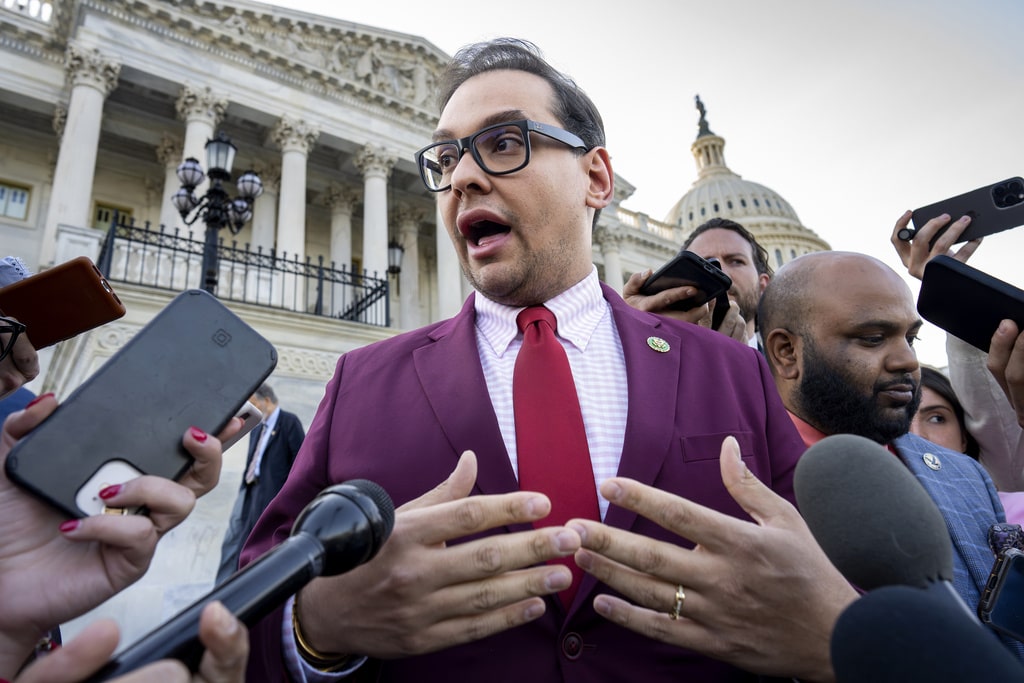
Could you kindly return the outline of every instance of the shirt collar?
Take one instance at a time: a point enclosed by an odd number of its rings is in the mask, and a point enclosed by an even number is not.
[[[787,411],[802,440],[808,448],[817,443],[828,436],[793,413],[789,411]],[[894,454],[897,454],[895,447],[890,443],[884,445],[887,450]]]
[[[557,321],[557,335],[581,351],[585,350],[608,306],[604,298],[595,267],[589,275],[572,287],[543,303],[555,314]],[[496,355],[502,356],[519,333],[516,321],[518,314],[526,307],[512,307],[497,303],[479,295],[474,298],[478,334],[488,343]]]

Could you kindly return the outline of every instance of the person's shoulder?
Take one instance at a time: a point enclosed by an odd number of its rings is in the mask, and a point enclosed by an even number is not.
[[[949,468],[961,474],[973,474],[985,480],[990,479],[987,471],[978,461],[963,453],[945,447],[912,433],[906,433],[893,441],[893,446],[907,458],[920,459],[928,469],[939,473],[944,468]]]

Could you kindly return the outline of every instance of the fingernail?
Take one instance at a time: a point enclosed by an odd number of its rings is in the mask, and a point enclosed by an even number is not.
[[[199,443],[203,443],[207,440],[208,436],[204,431],[197,427],[193,426],[189,428],[191,436]]]
[[[593,602],[593,608],[599,615],[607,617],[612,615],[612,613],[609,602],[602,597],[604,596],[597,596]]]
[[[617,502],[621,497],[623,492],[621,486],[614,482],[606,482],[602,489],[602,495],[611,502]]]
[[[102,489],[98,494],[100,498],[106,500],[115,497],[123,488],[123,484],[113,484],[115,485],[110,485]]]
[[[542,603],[530,603],[525,610],[524,615],[527,620],[532,620],[541,617],[545,610],[544,604]]]
[[[28,403],[25,407],[26,409],[38,403],[44,399],[55,395],[51,392],[47,392],[36,397]],[[0,683],[2,683],[2,679],[0,679]]]
[[[567,528],[576,533],[580,537],[581,541],[586,541],[586,531],[585,527],[579,524],[567,524]]]
[[[214,608],[216,612],[215,616],[218,628],[224,635],[230,635],[236,632],[238,628],[238,622],[231,613],[222,603],[216,602]]]
[[[555,535],[556,547],[559,552],[567,553],[568,552],[574,552],[579,546],[579,539],[578,535],[567,530],[560,531]]]
[[[593,565],[592,557],[589,552],[583,551],[574,556],[574,560],[579,567],[585,571],[587,571],[591,569]]]
[[[997,333],[1004,335],[1009,333],[1011,328],[1011,322],[1008,320],[1002,320],[999,324],[997,329]]]
[[[546,506],[546,499],[540,496],[533,496],[526,501],[526,511],[529,516],[537,516]]]
[[[69,533],[74,531],[79,528],[81,524],[81,520],[77,519],[72,519],[64,522],[60,524],[59,528],[62,533]]]
[[[560,591],[569,587],[572,582],[571,576],[566,576],[564,572],[558,571],[552,571],[545,576],[545,587],[551,591]]]

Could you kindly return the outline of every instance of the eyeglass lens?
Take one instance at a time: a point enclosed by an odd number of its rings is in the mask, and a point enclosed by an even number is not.
[[[483,130],[472,137],[470,142],[474,157],[486,172],[493,174],[504,174],[517,170],[526,164],[529,152],[529,143],[523,132],[522,128],[516,125],[503,125]],[[445,142],[432,146],[422,153],[422,164],[425,172],[424,176],[430,186],[435,189],[451,184],[451,176],[462,154],[458,144],[451,142]]]

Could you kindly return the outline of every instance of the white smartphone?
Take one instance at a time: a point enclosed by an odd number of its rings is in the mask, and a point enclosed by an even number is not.
[[[222,451],[226,451],[232,446],[254,429],[257,424],[259,424],[263,417],[262,412],[251,401],[248,401],[236,412],[235,417],[239,417],[243,419],[243,424],[240,430],[236,434],[222,442]]]

